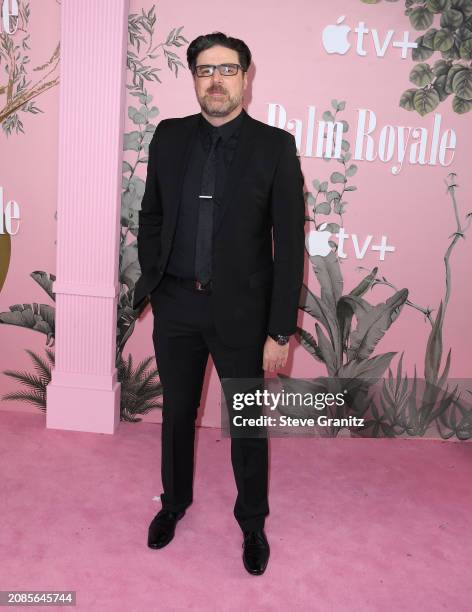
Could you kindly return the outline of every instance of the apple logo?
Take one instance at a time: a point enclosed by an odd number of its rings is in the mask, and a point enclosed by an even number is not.
[[[327,223],[320,224],[319,230],[311,230],[306,237],[306,247],[310,256],[319,255],[325,257],[333,250],[329,244],[329,240],[331,236],[331,232],[327,230],[323,231],[327,227]]]
[[[351,46],[347,38],[347,34],[352,29],[346,25],[340,25],[346,16],[342,16],[337,19],[337,25],[330,25],[325,27],[322,33],[322,39],[323,45],[327,53],[334,53],[345,54]]]

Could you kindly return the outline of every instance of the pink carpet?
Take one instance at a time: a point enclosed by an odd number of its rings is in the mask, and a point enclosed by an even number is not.
[[[472,487],[471,483],[472,445],[464,443],[419,440],[271,439],[270,513],[265,529],[272,549],[269,565],[264,576],[250,576],[242,566],[242,535],[232,514],[235,492],[229,453],[229,440],[213,429],[198,429],[194,502],[178,525],[175,538],[165,549],[154,551],[146,547],[147,527],[161,505],[152,498],[160,493],[160,424],[122,424],[115,436],[45,430],[45,415],[0,411],[1,445],[1,545],[0,590],[77,590],[77,609],[94,611],[215,610],[415,611],[472,610],[470,584]]]

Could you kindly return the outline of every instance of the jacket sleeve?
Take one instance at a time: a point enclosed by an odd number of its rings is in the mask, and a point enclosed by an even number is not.
[[[273,280],[268,329],[269,334],[292,335],[296,330],[299,299],[303,280],[304,264],[304,244],[305,204],[303,190],[304,181],[293,135],[286,133],[277,165],[273,182],[271,196],[271,207],[273,239]]]
[[[147,173],[144,194],[141,203],[141,208],[139,212],[139,220],[137,241],[138,251],[138,259],[142,275],[149,274],[152,268],[157,267],[161,251],[162,205],[158,186],[157,173],[157,141],[159,137],[161,122],[157,126],[150,143],[148,150],[148,156]]]

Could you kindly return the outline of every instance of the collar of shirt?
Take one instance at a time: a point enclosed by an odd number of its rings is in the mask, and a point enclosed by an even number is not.
[[[232,136],[237,135],[246,114],[246,112],[243,108],[238,116],[218,127],[213,126],[201,113],[200,118],[200,132],[207,142],[210,141],[210,135],[212,131],[217,130],[222,138],[222,142],[226,144]]]

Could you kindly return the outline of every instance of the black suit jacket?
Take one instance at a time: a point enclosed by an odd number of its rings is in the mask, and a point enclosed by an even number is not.
[[[214,322],[222,341],[233,347],[255,344],[264,339],[268,333],[291,334],[295,332],[304,264],[304,230],[305,208],[303,192],[303,178],[293,136],[284,130],[266,125],[245,114],[237,146],[227,177],[215,229],[212,267]],[[133,308],[137,307],[146,296],[158,288],[166,267],[175,231],[184,175],[191,144],[196,136],[200,113],[186,117],[161,120],[150,143],[146,184],[139,214],[138,253],[141,275],[135,286]]]

